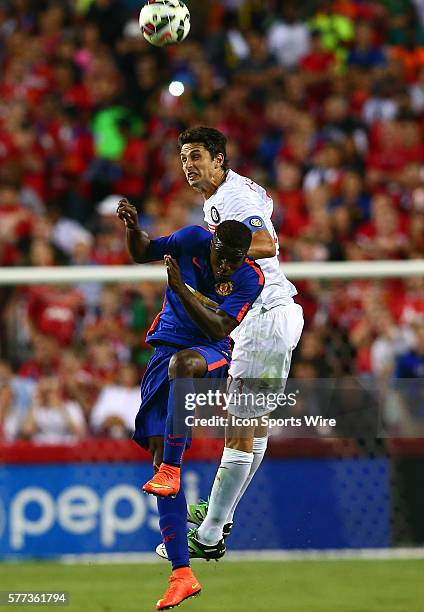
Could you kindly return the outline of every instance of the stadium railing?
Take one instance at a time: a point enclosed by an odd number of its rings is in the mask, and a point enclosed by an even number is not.
[[[144,265],[142,266],[78,266],[22,267],[0,268],[0,285],[31,285],[41,283],[51,284],[58,283],[109,282],[166,281],[166,270],[156,265]],[[299,262],[282,264],[281,269],[289,279],[296,280],[362,279],[385,278],[407,278],[424,274],[424,260],[392,260],[388,261],[344,262]]]

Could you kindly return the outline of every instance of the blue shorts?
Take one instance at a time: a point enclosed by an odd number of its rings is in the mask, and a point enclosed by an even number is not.
[[[157,346],[149,362],[141,383],[141,405],[135,420],[135,432],[132,438],[142,447],[148,450],[148,438],[154,436],[163,436],[165,431],[169,390],[168,368],[171,357],[176,353],[185,349],[169,346]],[[197,352],[205,358],[209,369],[203,378],[226,378],[230,362],[230,355],[213,348],[204,346],[193,346],[188,348]]]

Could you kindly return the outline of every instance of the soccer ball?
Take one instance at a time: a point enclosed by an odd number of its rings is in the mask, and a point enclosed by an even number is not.
[[[145,39],[153,45],[159,47],[174,43],[178,43],[184,40],[187,36],[190,30],[190,14],[186,5],[180,0],[148,0],[147,4],[141,9],[139,19],[139,25]]]

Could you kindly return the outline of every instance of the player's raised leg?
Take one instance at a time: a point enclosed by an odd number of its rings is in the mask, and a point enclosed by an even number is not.
[[[143,491],[161,497],[175,497],[180,489],[180,480],[181,464],[188,437],[188,429],[182,422],[180,431],[176,432],[174,422],[176,411],[176,385],[178,380],[180,397],[184,397],[186,393],[191,393],[193,389],[192,379],[203,377],[207,372],[207,364],[205,358],[197,352],[189,349],[185,349],[175,353],[170,359],[168,371],[169,381],[169,390],[167,406],[167,413],[164,437],[164,443],[163,460],[154,476],[143,487]]]
[[[185,517],[186,500],[183,489],[180,489],[175,498],[158,498],[159,523],[163,541],[172,564],[172,573],[169,581],[170,585],[164,595],[157,603],[156,608],[162,610],[176,606],[186,599],[200,593],[201,587],[194,575],[189,565],[189,559],[186,536],[187,523]],[[155,436],[148,439],[148,446],[153,458],[153,464],[155,471],[162,462],[164,442],[162,436]]]
[[[233,521],[235,511],[238,504],[251,482],[265,455],[268,441],[267,431],[267,427],[263,426],[260,426],[255,428],[252,444],[253,459],[249,473],[230,511],[227,516],[226,521],[223,527],[223,533],[230,531]]]
[[[240,501],[262,462],[265,455],[268,442],[267,428],[263,426],[255,427],[254,437],[252,442],[253,460],[250,470],[230,511],[229,512],[222,528],[222,536],[224,540],[229,536],[233,527],[233,523],[234,513]],[[200,527],[204,521],[208,513],[209,505],[209,499],[196,504],[190,504],[188,507],[187,518],[189,522]],[[193,541],[193,537],[196,531],[190,531],[188,540],[190,557],[197,557],[212,558],[203,546],[203,554],[199,556],[199,546]]]
[[[290,304],[266,310],[263,306],[258,313],[253,309],[246,319],[244,325],[235,331],[235,348],[230,369],[230,374],[234,381],[253,381],[266,378],[282,389],[289,374],[292,352],[299,340],[303,326],[303,314],[300,306],[292,302]],[[201,544],[214,545],[222,538],[224,526],[228,532],[237,505],[249,485],[262,461],[267,445],[266,430],[252,426],[228,430],[222,460],[214,482],[209,501],[206,517],[197,531],[197,538]],[[243,406],[235,405],[227,409],[237,417],[245,417]],[[266,407],[262,415],[258,412],[252,416],[259,417],[266,413]]]
[[[183,489],[180,485],[180,467],[189,432],[185,431],[179,436],[173,435],[173,423],[175,403],[175,380],[180,379],[188,382],[192,378],[205,376],[207,369],[207,364],[205,360],[200,354],[189,349],[185,349],[175,353],[170,359],[168,368],[169,388],[165,434],[165,438],[154,438],[149,440],[149,447],[153,455],[154,465],[159,467],[155,475],[143,488],[146,492],[150,492],[158,497],[159,526],[168,557],[172,564],[172,574],[170,578],[170,585],[164,595],[157,603],[157,610],[167,609],[177,605],[186,599],[199,593],[202,588],[194,576],[190,567],[187,540],[186,500]]]
[[[242,489],[250,473],[253,461],[253,443],[254,425],[250,427],[244,427],[242,432],[239,428],[231,427],[227,428],[225,445],[220,464],[214,482],[211,493],[206,517],[197,531],[196,540],[201,544],[209,546],[216,544],[221,540],[224,526],[228,522],[227,517],[239,498]]]

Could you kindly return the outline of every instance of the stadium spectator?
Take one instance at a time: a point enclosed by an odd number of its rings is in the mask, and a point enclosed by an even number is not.
[[[335,53],[326,49],[323,40],[323,36],[319,29],[311,31],[311,45],[309,51],[300,59],[299,66],[303,73],[303,77],[307,86],[309,97],[321,96],[325,97],[331,92],[331,80],[336,71],[336,57]]]
[[[123,31],[124,26],[127,20],[127,16],[124,4],[118,0],[93,0],[87,12],[87,18],[89,22],[93,22],[98,26],[102,40],[106,44],[114,44],[120,37]]]
[[[23,378],[24,377],[14,375],[11,366],[5,361],[0,361],[0,439],[13,440],[18,437],[23,422],[30,408],[32,401],[32,396],[35,385],[34,381]]]
[[[277,18],[268,30],[267,37],[268,47],[270,51],[277,59],[282,68],[289,69],[296,67],[301,57],[307,54],[310,44],[310,32],[308,26],[300,17],[300,7],[293,2],[289,2],[283,7],[281,18]]]
[[[105,286],[102,290],[96,310],[86,317],[84,322],[81,338],[89,346],[93,346],[104,339],[108,339],[113,345],[115,353],[121,361],[127,360],[129,356],[128,352],[130,347],[133,343],[129,320],[129,313],[125,307],[124,294],[120,286]]]
[[[23,377],[37,381],[43,376],[53,376],[57,374],[59,370],[61,360],[60,355],[59,343],[56,337],[37,333],[32,336],[31,351],[31,358],[24,362],[18,370],[18,374]]]
[[[83,413],[78,403],[64,399],[63,387],[57,378],[44,377],[39,380],[34,392],[32,406],[22,426],[22,436],[39,443],[58,444],[75,441],[84,436],[86,429]]]
[[[0,182],[0,242],[2,245],[2,265],[16,265],[22,262],[22,256],[23,252],[27,247],[34,223],[34,218],[31,212],[22,204],[18,186],[12,182],[5,182]]]
[[[109,195],[100,202],[97,206],[98,220],[95,232],[95,236],[92,254],[94,263],[102,265],[120,265],[128,263],[129,259],[120,235],[118,233],[119,226],[117,225],[116,210],[116,202],[123,196],[115,195]]]
[[[119,367],[119,360],[112,340],[102,335],[95,343],[91,344],[87,347],[86,359],[84,365],[84,369],[88,372],[92,379],[92,383],[99,392],[105,384],[111,384],[115,381]]]
[[[414,345],[412,349],[401,354],[398,359],[397,364],[396,374],[398,378],[422,378],[424,375],[424,321],[421,317],[416,320],[413,325],[414,337]]]
[[[395,375],[398,380],[396,387],[398,389],[405,415],[403,420],[409,427],[409,431],[405,435],[416,436],[424,433],[424,398],[422,388],[422,379],[424,375],[424,320],[422,314],[413,322],[412,327],[414,335],[413,347],[409,350],[404,352],[398,356]]]
[[[335,53],[340,63],[345,61],[347,52],[346,47],[351,42],[354,37],[354,24],[351,18],[338,11],[333,0],[322,0],[318,5],[315,14],[309,22],[312,29],[320,32],[322,36],[323,47],[327,50]]]
[[[354,229],[361,222],[368,221],[370,213],[370,196],[365,189],[364,180],[360,173],[352,170],[347,170],[341,179],[339,192],[329,203],[330,209],[334,210],[342,207],[346,209],[352,222],[350,235]]]
[[[7,380],[0,379],[0,441],[4,440],[8,441],[16,439],[19,429],[19,422],[18,420],[14,402],[14,394],[10,384]]]
[[[137,368],[131,364],[122,364],[118,372],[116,384],[106,385],[101,391],[96,402],[93,407],[90,417],[90,425],[92,429],[96,434],[115,438],[125,438],[133,434],[135,418],[140,405],[140,391]]]
[[[56,285],[54,286],[36,286],[28,290],[28,316],[30,325],[34,332],[52,336],[62,345],[69,345],[73,339],[79,323],[79,319],[83,316],[84,310],[84,306],[81,294],[77,290],[67,286]]]
[[[347,54],[347,64],[350,68],[363,69],[374,69],[385,65],[387,60],[383,49],[375,44],[373,27],[370,22],[363,20],[358,20],[355,25],[355,37],[354,44]]]
[[[376,322],[376,332],[378,335],[371,347],[371,371],[378,379],[388,379],[393,376],[397,357],[403,353],[413,342],[413,336],[412,331],[408,328],[397,326],[395,321],[389,311],[382,313],[380,317]]]

